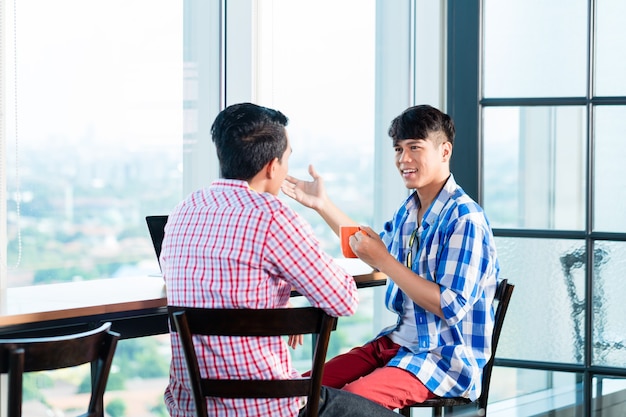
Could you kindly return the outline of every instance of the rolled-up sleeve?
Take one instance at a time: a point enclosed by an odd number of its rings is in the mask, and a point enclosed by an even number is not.
[[[472,221],[471,214],[458,219],[452,223],[449,232],[449,238],[442,251],[442,256],[446,261],[439,264],[438,280],[441,290],[441,306],[445,319],[450,326],[454,325],[463,319],[482,295],[482,277],[487,274],[486,267],[491,264],[484,261],[490,257],[490,247],[488,238],[483,226]]]

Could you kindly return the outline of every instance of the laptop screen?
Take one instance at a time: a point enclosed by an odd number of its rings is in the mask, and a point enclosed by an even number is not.
[[[160,256],[162,244],[164,236],[164,228],[167,222],[168,216],[166,215],[155,215],[151,216],[146,216],[146,220],[148,228],[152,241],[156,256],[158,262]]]

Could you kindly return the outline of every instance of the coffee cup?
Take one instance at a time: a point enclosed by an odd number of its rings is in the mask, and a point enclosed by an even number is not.
[[[352,250],[349,243],[349,238],[360,230],[360,226],[340,226],[340,232],[341,250],[343,255],[347,258],[357,258],[357,257]]]

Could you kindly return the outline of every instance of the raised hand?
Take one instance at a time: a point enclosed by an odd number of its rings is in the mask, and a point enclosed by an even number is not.
[[[308,170],[313,180],[311,181],[305,181],[291,176],[287,176],[281,187],[282,192],[305,206],[316,210],[320,209],[324,204],[327,198],[322,177],[317,173],[312,165],[309,166]]]

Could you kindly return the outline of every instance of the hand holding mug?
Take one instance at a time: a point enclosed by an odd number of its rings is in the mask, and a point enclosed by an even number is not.
[[[347,258],[357,258],[356,254],[352,250],[349,243],[349,238],[361,230],[359,226],[340,226],[340,237],[342,254]]]

